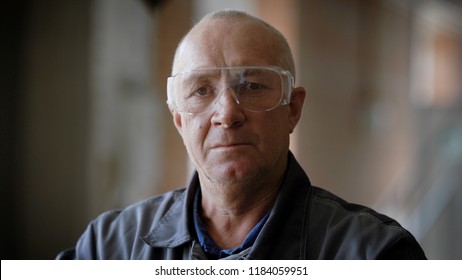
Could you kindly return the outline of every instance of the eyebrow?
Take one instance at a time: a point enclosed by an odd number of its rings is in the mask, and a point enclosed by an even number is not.
[[[232,74],[239,74],[240,77],[252,77],[257,75],[265,71],[265,69],[248,68],[242,67],[244,68],[238,69],[240,71],[232,72]],[[235,76],[237,75],[233,75],[231,76]]]
[[[257,75],[265,71],[265,69],[252,68],[248,68],[244,67],[240,68],[236,67],[237,68],[228,68],[206,69],[197,69],[185,72],[181,74],[183,81],[187,86],[196,82],[217,80],[221,79],[224,75],[229,78],[234,79],[237,77],[241,78],[246,77],[252,77]]]
[[[198,81],[208,80],[211,78],[209,77],[218,76],[220,75],[214,75],[215,71],[209,70],[195,70],[193,71],[192,71],[185,73],[182,74],[183,78],[183,81],[189,84],[190,83]]]

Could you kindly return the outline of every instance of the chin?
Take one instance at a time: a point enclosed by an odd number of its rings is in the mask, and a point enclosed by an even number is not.
[[[257,165],[250,163],[241,163],[237,162],[232,164],[224,164],[217,168],[213,168],[212,172],[217,180],[223,183],[233,184],[237,184],[252,181],[257,177],[260,172],[261,174],[261,169],[257,168]]]

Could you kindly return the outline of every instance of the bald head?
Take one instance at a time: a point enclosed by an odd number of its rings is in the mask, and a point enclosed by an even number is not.
[[[295,68],[291,50],[284,36],[276,29],[264,21],[260,19],[241,11],[233,10],[222,10],[207,15],[198,22],[186,35],[180,43],[176,51],[173,63],[172,74],[187,70],[201,67],[222,66],[265,65],[275,65],[290,71],[295,76]],[[245,57],[236,58],[236,53],[242,53]]]

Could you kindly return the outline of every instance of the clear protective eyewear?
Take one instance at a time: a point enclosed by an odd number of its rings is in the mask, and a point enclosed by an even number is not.
[[[276,66],[240,66],[238,67],[226,67],[200,68],[181,72],[172,76],[167,79],[167,103],[171,109],[181,112],[193,114],[198,114],[207,112],[213,108],[220,98],[225,92],[229,92],[237,104],[242,108],[248,111],[255,112],[269,111],[279,106],[289,104],[292,90],[294,86],[294,79],[292,74],[288,71]]]

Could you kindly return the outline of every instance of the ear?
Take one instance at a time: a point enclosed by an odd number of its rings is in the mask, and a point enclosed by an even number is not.
[[[290,110],[289,117],[289,132],[291,133],[293,132],[301,117],[302,111],[303,106],[306,94],[306,90],[302,87],[298,87],[293,89],[289,106]]]
[[[181,136],[182,136],[182,117],[181,113],[178,112],[174,110],[170,109],[170,113],[172,114],[174,124],[178,131]]]

